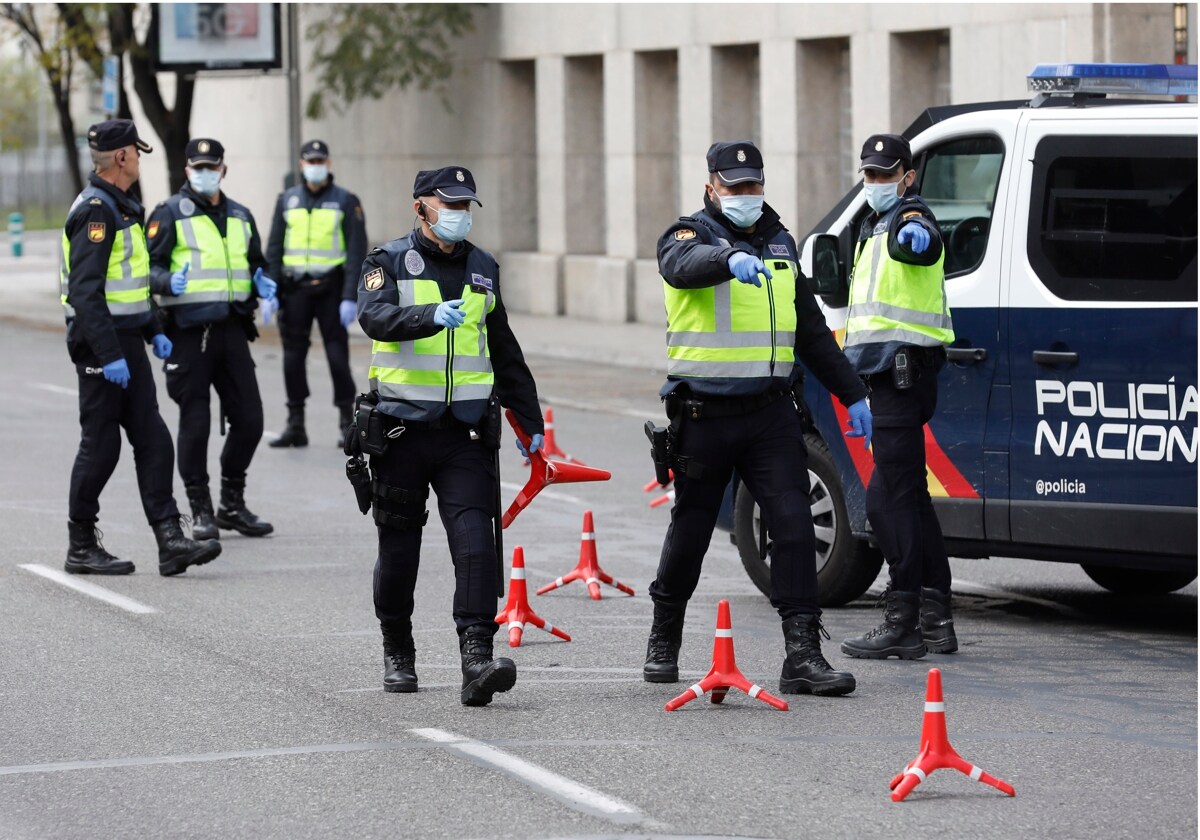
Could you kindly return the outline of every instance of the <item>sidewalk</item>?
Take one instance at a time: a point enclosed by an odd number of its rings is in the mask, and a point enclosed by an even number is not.
[[[526,355],[665,372],[665,327],[638,323],[603,323],[574,318],[538,316],[509,311],[509,320]],[[12,258],[6,237],[1,237],[5,250],[0,255],[0,321],[45,330],[64,331],[64,315],[59,299],[58,263],[59,231],[38,231],[25,235],[23,257]],[[264,327],[260,323],[259,330],[265,343],[278,344],[279,338],[275,325]],[[351,339],[357,345],[369,342],[356,324],[351,327]]]

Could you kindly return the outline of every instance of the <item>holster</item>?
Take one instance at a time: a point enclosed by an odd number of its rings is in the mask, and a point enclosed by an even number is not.
[[[366,461],[360,453],[348,458],[346,464],[346,476],[352,485],[360,513],[365,515],[370,511],[372,502],[372,482],[369,468]]]
[[[485,414],[480,429],[481,437],[486,446],[494,450],[500,450],[502,429],[502,408],[498,397],[493,393],[488,402]]]
[[[373,456],[382,456],[386,451],[389,439],[385,426],[385,416],[378,410],[378,395],[373,392],[368,394],[360,394],[355,401],[352,435],[356,440],[356,446],[361,453]],[[402,433],[403,425],[396,428]]]
[[[656,481],[662,486],[670,484],[670,455],[668,449],[668,428],[656,426],[652,420],[647,420],[644,427],[644,431],[651,444],[651,456],[654,464]]]

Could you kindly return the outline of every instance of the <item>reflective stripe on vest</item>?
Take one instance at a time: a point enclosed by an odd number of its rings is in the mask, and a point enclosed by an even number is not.
[[[115,231],[113,245],[108,264],[105,283],[105,298],[110,314],[115,317],[139,315],[150,310],[150,267],[146,239],[141,224],[135,223],[129,227]],[[75,313],[69,302],[70,241],[64,231],[61,245],[60,300],[66,310],[67,317],[74,317]]]
[[[773,279],[761,278],[763,285],[758,287],[731,279],[716,286],[699,289],[678,289],[663,281],[668,321],[668,376],[674,378],[726,379],[787,377],[791,374],[797,323],[795,305],[797,267],[794,262],[769,258]]]
[[[888,253],[887,242],[888,232],[886,228],[865,241],[856,256],[852,272],[845,342],[846,347],[869,343],[897,342],[919,346],[937,346],[954,341],[952,321],[943,280],[943,255],[933,266],[915,266],[897,261]]]
[[[345,263],[347,255],[342,229],[342,222],[345,215],[341,209],[319,207],[309,210],[298,206],[285,212],[286,229],[284,238],[283,263],[285,273],[290,276],[310,275],[322,276],[334,268]]]
[[[200,214],[175,220],[176,242],[171,255],[170,269],[172,273],[182,270],[184,264],[190,263],[185,292],[179,296],[162,295],[160,303],[163,307],[203,303],[245,301],[251,298],[252,284],[248,258],[248,247],[251,236],[250,224],[246,221],[231,215],[226,218],[226,236],[222,237],[216,224],[208,215]]]
[[[474,293],[468,283],[459,296],[465,301],[460,309],[465,315],[464,323],[455,330],[445,329],[437,334],[413,341],[393,342],[375,341],[369,376],[371,388],[379,391],[381,397],[421,405],[461,403],[487,400],[493,391],[494,378],[487,341],[486,320],[495,305],[494,293]],[[405,279],[397,282],[400,307],[442,303],[438,282],[426,279]]]

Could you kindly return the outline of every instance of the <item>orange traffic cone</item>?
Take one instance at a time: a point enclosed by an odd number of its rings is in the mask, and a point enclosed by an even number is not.
[[[540,450],[529,455],[531,474],[529,479],[502,517],[502,527],[507,528],[515,518],[546,485],[553,483],[566,483],[610,480],[611,476],[609,471],[578,464],[548,460]],[[510,408],[506,410],[506,416],[523,445],[528,450],[531,438],[520,426]]]
[[[712,690],[710,701],[715,704],[723,701],[729,688],[737,688],[777,709],[786,711],[790,708],[785,701],[775,697],[759,686],[751,683],[742,675],[735,662],[729,604],[727,600],[722,599],[718,605],[717,623],[714,643],[713,664],[705,678],[665,705],[666,711],[673,711]]]
[[[674,478],[673,470],[667,470],[671,481],[665,485],[661,484],[655,479],[652,480],[643,487],[643,492],[647,493],[652,492],[656,489],[664,489],[668,491],[665,494],[649,502],[648,507],[654,508],[662,505],[674,500],[675,496],[675,491],[671,484]]]
[[[599,568],[595,540],[595,535],[592,511],[586,510],[584,514],[580,554],[577,566],[567,574],[536,590],[536,595],[542,595],[576,580],[585,580],[590,597],[594,600],[601,600],[600,582],[607,584],[631,596],[635,594],[632,588],[615,580]]]
[[[585,465],[583,462],[562,450],[558,445],[556,441],[553,410],[547,407],[544,412],[544,435],[543,452],[548,457],[552,457],[578,465]]]
[[[520,646],[525,624],[530,624],[566,641],[571,641],[571,637],[564,631],[549,624],[532,610],[528,602],[523,551],[521,546],[514,547],[508,598],[505,606],[494,620],[499,624],[508,624],[510,648]]]
[[[1015,789],[1008,783],[994,777],[961,758],[948,741],[940,669],[931,667],[928,677],[924,716],[919,754],[903,771],[890,781],[892,801],[900,802],[921,782],[938,769],[956,769],[973,779],[994,787],[1009,796],[1015,796]]]

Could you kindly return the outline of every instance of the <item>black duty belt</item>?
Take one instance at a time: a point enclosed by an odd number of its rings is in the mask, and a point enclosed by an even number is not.
[[[703,399],[684,398],[673,394],[668,396],[668,400],[676,400],[681,407],[683,416],[692,420],[743,415],[756,411],[769,405],[784,397],[789,392],[770,390],[761,394],[743,397],[730,397],[726,398],[714,397]]]
[[[924,367],[935,367],[940,365],[945,360],[945,349],[941,345],[929,347],[925,347],[913,345],[906,345],[906,349],[914,365]]]
[[[432,430],[463,428],[469,428],[469,425],[455,417],[448,408],[442,415],[435,419],[426,421],[408,420],[391,417],[387,418],[387,428],[405,427],[409,429]]]

